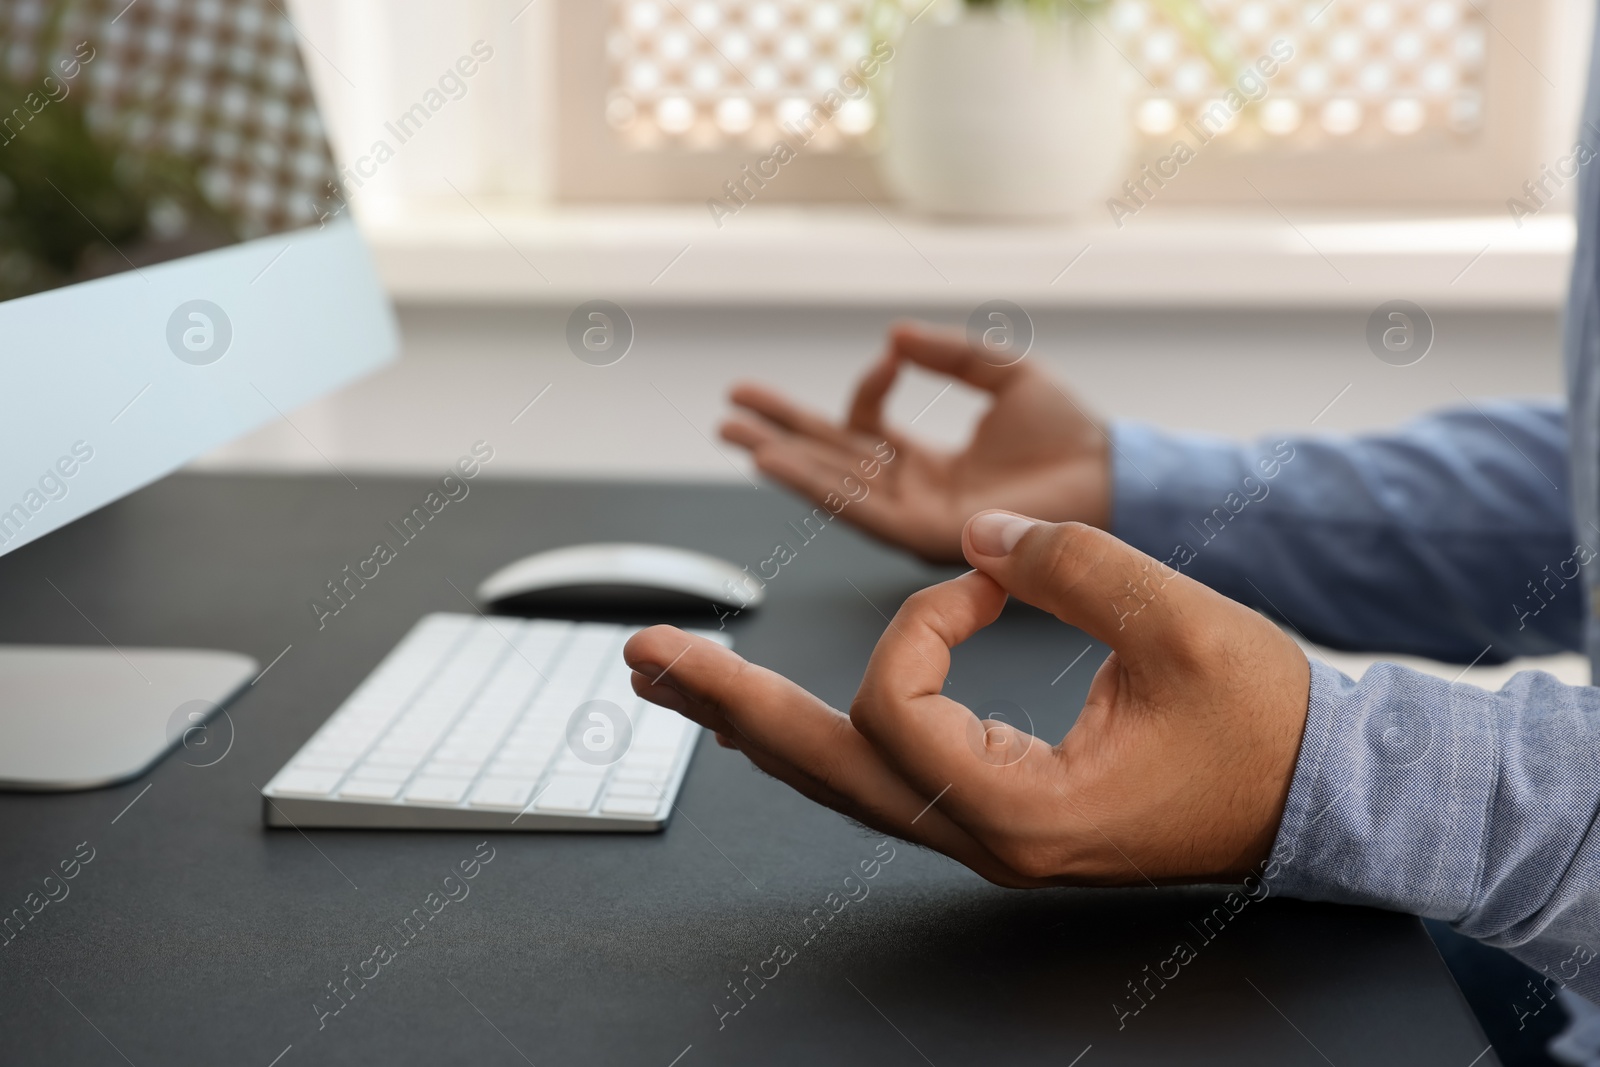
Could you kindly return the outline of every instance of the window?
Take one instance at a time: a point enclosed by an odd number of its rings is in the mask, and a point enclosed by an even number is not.
[[[302,26],[331,63],[363,72],[358,94],[323,70],[322,86],[359,103],[342,109],[336,127],[377,129],[388,116],[381,101],[402,102],[428,48],[493,32],[510,57],[496,76],[521,78],[508,102],[474,101],[469,153],[457,135],[447,158],[483,192],[527,192],[535,183],[516,177],[548,166],[544,195],[561,203],[703,202],[775,141],[785,117],[805,111],[867,48],[885,8],[918,9],[927,0],[534,0],[473,0],[444,12],[415,0],[329,0],[299,7]],[[1202,0],[1228,49],[1247,65],[1281,37],[1296,50],[1264,99],[1244,112],[1162,200],[1261,207],[1262,196],[1277,204],[1384,207],[1408,211],[1496,211],[1548,162],[1572,147],[1590,12],[1583,5],[1542,0]],[[1228,87],[1225,79],[1163,15],[1159,0],[1113,0],[1099,28],[1138,71],[1130,116],[1145,160],[1153,160]],[[856,102],[801,153],[766,199],[854,203],[886,196],[872,161],[878,101],[871,95]],[[373,72],[388,80],[386,97],[369,84]],[[534,85],[528,70],[549,74]]]
[[[1482,126],[1490,25],[1473,0],[1373,0],[1329,3],[1325,0],[1214,0],[1210,10],[1227,45],[1244,63],[1266,52],[1274,40],[1287,39],[1298,49],[1289,81],[1227,133],[1237,140],[1336,151],[1345,141],[1377,146],[1394,139],[1430,139],[1475,134]],[[605,117],[630,149],[693,151],[740,143],[763,148],[780,135],[780,121],[801,116],[868,47],[864,0],[819,0],[813,3],[784,3],[779,0],[613,0],[605,48],[610,72]],[[1201,113],[1226,88],[1217,70],[1149,0],[1123,0],[1111,7],[1105,33],[1148,83],[1130,120],[1148,137],[1158,141]],[[812,150],[828,151],[862,140],[877,121],[872,99],[852,101]]]

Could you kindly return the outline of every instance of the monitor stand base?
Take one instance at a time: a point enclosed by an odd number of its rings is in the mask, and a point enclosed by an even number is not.
[[[0,789],[39,791],[86,790],[114,785],[141,776],[174,747],[181,744],[190,763],[202,766],[219,761],[232,743],[231,722],[207,725],[207,720],[257,675],[257,661],[237,653],[193,649],[105,648],[34,645],[0,645]]]

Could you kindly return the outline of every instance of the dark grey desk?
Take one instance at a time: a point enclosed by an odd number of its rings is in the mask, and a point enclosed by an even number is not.
[[[682,543],[755,564],[807,510],[792,498],[740,488],[478,482],[320,633],[306,602],[345,565],[367,555],[385,522],[421,500],[423,482],[362,477],[357,492],[339,478],[181,477],[169,479],[0,561],[0,641],[98,643],[195,644],[248,651],[265,663],[292,647],[232,708],[233,749],[209,768],[170,758],[144,780],[113,790],[60,796],[0,795],[0,913],[22,905],[51,869],[87,840],[95,858],[0,954],[0,1064],[274,1064],[554,1064],[867,1063],[879,1065],[1206,1063],[1468,1067],[1487,1044],[1418,922],[1398,915],[1274,900],[1251,905],[1208,945],[1191,929],[1221,895],[1212,890],[1008,892],[908,845],[809,944],[803,923],[875,849],[875,839],[704,741],[680,797],[681,813],[660,836],[492,834],[493,862],[320,1031],[314,1003],[433,891],[484,835],[265,831],[257,790],[423,611],[467,609],[459,594],[497,565],[535,548],[594,538]],[[835,525],[802,549],[772,585],[769,607],[736,627],[739,650],[844,704],[885,621],[902,595],[938,576]],[[1027,707],[1047,737],[1065,730],[1092,674],[1092,654],[1052,687],[1085,639],[1026,610],[1012,611],[958,654],[950,691],[974,707],[1001,698]],[[1199,954],[1120,1031],[1112,1006],[1182,938]],[[736,1016],[727,984],[763,969],[779,942],[796,954]]]

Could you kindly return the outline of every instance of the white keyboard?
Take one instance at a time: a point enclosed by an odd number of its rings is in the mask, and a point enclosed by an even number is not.
[[[437,613],[424,617],[261,791],[268,826],[499,830],[658,831],[668,817],[701,730],[695,723],[636,698],[620,653],[634,626]],[[725,635],[706,632],[704,636],[727,644]]]

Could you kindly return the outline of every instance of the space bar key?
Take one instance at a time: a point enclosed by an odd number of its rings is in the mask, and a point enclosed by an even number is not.
[[[546,811],[587,812],[593,807],[603,780],[596,776],[558,776],[553,778],[540,795],[535,805],[536,809]]]

